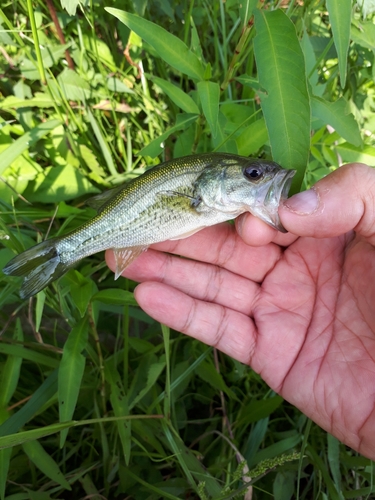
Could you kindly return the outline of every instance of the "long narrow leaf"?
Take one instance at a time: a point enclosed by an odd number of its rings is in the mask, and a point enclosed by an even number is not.
[[[110,400],[116,417],[121,417],[129,415],[128,398],[124,391],[123,384],[114,362],[108,362],[105,366],[105,373],[106,379],[109,383],[111,388],[111,393]],[[130,459],[131,441],[131,421],[122,421],[118,420],[117,425],[118,431],[120,438],[126,464],[128,464]]]
[[[69,484],[63,475],[62,472],[57,464],[49,454],[45,450],[39,442],[35,440],[36,441],[28,441],[23,444],[23,448],[25,452],[29,458],[35,465],[39,470],[43,472],[46,476],[60,485],[67,490],[72,490]]]
[[[342,89],[345,86],[347,70],[347,57],[350,39],[350,32],[352,5],[352,0],[326,0],[327,9],[329,14],[334,42],[336,47],[339,63],[340,81]]]
[[[255,23],[257,34],[254,41],[254,48],[260,83],[265,90],[265,94],[261,94],[261,103],[269,135],[273,158],[285,168],[293,168],[298,170],[294,180],[293,189],[298,191],[302,182],[309,155],[310,137],[310,112],[309,97],[307,88],[304,57],[296,33],[295,28],[290,20],[281,10],[271,11],[265,11],[255,10]]]
[[[64,346],[63,354],[59,369],[58,382],[58,394],[60,422],[70,421],[72,419],[78,398],[82,379],[85,367],[86,358],[81,354],[87,345],[88,337],[88,322],[86,316],[72,329]],[[64,430],[61,434],[60,445],[62,448],[69,430]]]
[[[213,138],[215,138],[217,134],[217,127],[219,111],[220,85],[215,82],[205,81],[203,82],[199,82],[197,86],[200,99],[203,111],[211,130]]]
[[[162,58],[171,66],[192,78],[203,80],[204,76],[204,69],[202,64],[197,57],[187,46],[184,42],[161,27],[143,18],[115,8],[105,8],[108,12],[116,17],[129,28],[150,44]]]

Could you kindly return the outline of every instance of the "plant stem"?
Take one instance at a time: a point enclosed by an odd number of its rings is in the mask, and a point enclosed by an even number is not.
[[[32,31],[35,49],[37,60],[37,65],[40,77],[41,82],[44,86],[47,83],[46,78],[42,57],[39,42],[38,33],[35,21],[34,12],[32,4],[32,0],[27,0],[27,4],[29,17]]]
[[[223,82],[221,85],[220,90],[223,92],[227,88],[229,83],[233,76],[238,59],[247,41],[250,34],[251,29],[253,25],[253,17],[251,17],[246,25],[243,30],[239,41],[236,47],[231,61]]]

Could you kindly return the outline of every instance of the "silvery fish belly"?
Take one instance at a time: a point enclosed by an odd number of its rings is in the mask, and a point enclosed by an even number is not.
[[[116,260],[116,279],[124,269],[151,244],[167,240],[184,238],[208,226],[232,219],[245,212],[250,212],[278,230],[285,232],[278,215],[279,202],[287,197],[294,171],[283,169],[274,162],[221,153],[208,153],[178,158],[154,167],[136,179],[93,198],[88,203],[99,211],[94,218],[63,237],[47,240],[29,249],[12,259],[2,271],[6,274],[24,277],[20,294],[22,298],[27,298],[37,293],[62,275],[83,258],[100,251],[113,248]]]

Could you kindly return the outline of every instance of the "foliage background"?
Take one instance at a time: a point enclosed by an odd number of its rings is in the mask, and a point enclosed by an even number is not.
[[[374,162],[374,69],[375,31],[372,1],[329,0],[265,1],[248,0],[206,1],[145,0],[123,1],[95,0],[79,3],[74,0],[17,0],[2,3],[0,14],[0,206],[1,268],[14,254],[49,236],[68,232],[95,214],[84,203],[88,196],[132,178],[162,160],[202,151],[223,151],[275,159],[285,167],[298,169],[294,190],[307,187],[345,161]],[[247,367],[195,341],[154,322],[138,308],[132,293],[135,284],[125,279],[114,281],[101,256],[96,254],[29,302],[18,298],[19,279],[0,276],[0,499],[107,498],[252,498],[370,498],[374,492],[373,463],[340,444],[275,394]]]

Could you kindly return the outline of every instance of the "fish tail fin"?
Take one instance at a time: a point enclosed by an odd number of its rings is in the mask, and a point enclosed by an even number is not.
[[[58,239],[51,239],[36,245],[16,256],[3,268],[3,272],[7,275],[18,276],[23,276],[24,280],[20,291],[20,295],[22,299],[28,298],[42,290],[50,283],[64,274],[70,267],[60,262],[60,256],[57,250],[56,245]]]

